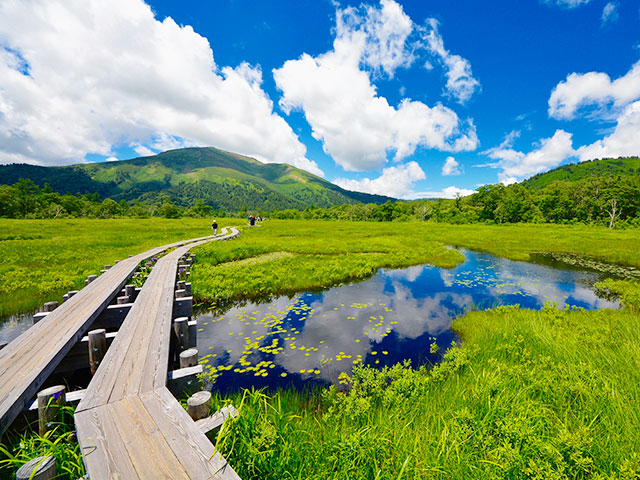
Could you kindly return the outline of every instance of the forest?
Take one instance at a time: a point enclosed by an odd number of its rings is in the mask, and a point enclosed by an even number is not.
[[[236,210],[216,209],[206,203],[206,198],[190,198],[180,203],[190,206],[176,205],[169,196],[157,196],[151,201],[117,202],[110,198],[102,199],[98,193],[79,195],[57,193],[46,184],[41,188],[29,179],[21,179],[13,185],[0,185],[0,218],[116,218],[127,217],[138,218],[161,217],[168,218],[191,217],[243,217],[249,214],[282,219],[317,219],[384,222],[389,221],[431,221],[457,224],[478,223],[540,223],[604,225],[610,227],[640,227],[640,175],[634,171],[627,173],[601,173],[574,180],[555,180],[541,187],[534,177],[527,182],[506,186],[502,184],[485,185],[469,196],[450,199],[434,199],[410,201],[388,201],[382,204],[360,203],[344,204],[327,208],[307,207],[303,209],[269,209],[267,203],[260,208],[249,208],[246,203]]]

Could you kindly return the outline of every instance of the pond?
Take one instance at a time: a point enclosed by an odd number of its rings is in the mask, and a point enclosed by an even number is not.
[[[267,303],[247,303],[234,306],[222,314],[211,312],[198,315],[198,349],[207,374],[215,380],[214,388],[224,393],[244,388],[303,388],[319,384],[340,383],[342,371],[349,374],[355,365],[362,364],[381,367],[409,360],[415,366],[437,362],[456,337],[450,326],[453,319],[471,309],[485,309],[500,305],[519,305],[524,308],[539,309],[551,301],[561,308],[569,306],[587,309],[618,308],[618,302],[597,297],[592,284],[602,279],[602,274],[570,268],[555,268],[548,265],[512,261],[484,253],[461,250],[467,261],[451,270],[424,265],[400,269],[383,269],[366,281],[336,287],[320,293],[307,292],[291,297],[279,297]]]
[[[350,373],[354,365],[363,364],[379,367],[409,360],[415,366],[437,362],[456,337],[450,327],[452,320],[470,309],[485,309],[500,305],[519,305],[524,308],[540,309],[547,302],[554,302],[561,308],[568,306],[590,309],[618,308],[618,303],[597,297],[592,285],[604,277],[600,272],[581,270],[545,257],[535,258],[538,263],[516,262],[480,252],[461,250],[467,260],[452,270],[425,265],[396,269],[382,269],[368,280],[336,287],[320,293],[307,292],[291,297],[280,297],[265,303],[238,304],[221,314],[211,312],[198,315],[198,349],[206,370],[215,381],[215,388],[225,392],[254,387],[286,387],[301,388],[318,384],[339,383],[341,372]],[[0,341],[11,341],[32,325],[32,314],[11,316],[0,324]]]

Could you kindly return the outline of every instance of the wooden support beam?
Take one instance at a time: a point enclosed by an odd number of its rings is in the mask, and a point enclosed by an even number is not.
[[[202,419],[207,417],[209,413],[211,402],[212,397],[211,392],[207,391],[200,391],[191,396],[187,401],[187,411],[190,417],[195,421]]]
[[[97,329],[89,332],[88,337],[88,347],[90,368],[92,375],[95,373],[101,362],[107,350],[106,331],[105,329]]]
[[[40,456],[31,460],[19,468],[16,474],[16,480],[47,480],[57,478],[56,458],[52,456]]]
[[[62,385],[58,385],[39,391],[37,395],[39,426],[39,432],[42,437],[51,427],[51,423],[58,421],[60,417],[60,408],[66,404],[65,391],[66,393],[66,387]]]
[[[237,417],[239,413],[232,404],[224,407],[217,412],[210,416],[196,421],[196,424],[201,431],[205,434],[221,426],[227,418],[233,418]]]
[[[179,358],[180,368],[185,368],[194,366],[198,364],[198,350],[195,348],[189,348],[180,353]]]

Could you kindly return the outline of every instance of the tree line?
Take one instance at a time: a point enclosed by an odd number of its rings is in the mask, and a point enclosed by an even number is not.
[[[249,208],[245,205],[239,210],[215,209],[202,198],[195,200],[188,206],[175,205],[168,197],[156,197],[151,201],[117,202],[109,198],[102,199],[98,193],[80,195],[62,194],[53,191],[46,183],[42,189],[29,179],[21,179],[13,185],[0,185],[0,218],[65,218],[72,217],[103,218],[128,217],[148,218],[153,216],[175,218],[186,216],[197,217],[245,217],[250,214],[266,217],[288,219],[321,219],[359,221],[431,221],[447,223],[552,223],[567,224],[576,223],[602,225],[610,227],[640,227],[640,174],[618,174],[593,176],[575,181],[556,181],[542,188],[528,188],[520,184],[506,186],[499,184],[482,186],[473,195],[449,199],[387,202],[379,205],[355,203],[323,208],[314,207],[281,209]]]

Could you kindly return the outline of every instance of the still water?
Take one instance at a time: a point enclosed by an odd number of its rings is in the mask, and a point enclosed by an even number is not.
[[[266,303],[248,303],[236,306],[221,314],[210,312],[198,316],[198,347],[205,370],[215,381],[215,388],[223,392],[252,387],[288,387],[299,388],[316,384],[338,383],[342,372],[350,373],[355,365],[364,364],[379,367],[409,360],[414,366],[436,362],[456,338],[450,327],[452,320],[470,309],[484,309],[500,305],[519,305],[524,308],[538,309],[550,302],[561,308],[568,306],[587,309],[618,308],[618,303],[597,297],[592,286],[602,277],[597,273],[508,260],[485,253],[461,250],[467,261],[452,270],[425,265],[399,269],[383,269],[367,281],[336,287],[321,293],[306,292],[292,297],[281,297]]]

